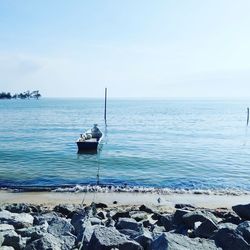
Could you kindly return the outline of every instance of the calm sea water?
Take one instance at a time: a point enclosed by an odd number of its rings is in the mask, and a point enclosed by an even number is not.
[[[98,168],[100,176],[99,180],[101,184],[155,187],[191,190],[199,189],[206,190],[232,190],[237,189],[250,191],[250,140],[246,126],[246,109],[250,102],[245,101],[228,101],[140,100],[108,100],[108,126],[105,130],[103,119],[103,100],[83,99],[48,99],[44,98],[40,100],[0,100],[0,187],[37,186],[59,186],[96,183]],[[96,155],[84,154],[77,154],[76,140],[80,134],[91,127],[93,123],[98,123],[105,136],[100,153]]]

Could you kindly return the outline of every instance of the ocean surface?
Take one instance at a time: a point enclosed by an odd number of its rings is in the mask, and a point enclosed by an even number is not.
[[[0,188],[40,187],[59,188],[58,190],[80,190],[98,183],[100,187],[134,190],[160,190],[196,192],[233,192],[237,193],[250,191],[250,138],[246,124],[247,115],[246,110],[250,104],[250,100],[232,101],[206,100],[108,100],[107,122],[108,126],[105,128],[103,117],[103,99],[57,99],[43,98],[39,100],[0,100]],[[79,134],[92,127],[92,123],[98,123],[99,127],[104,133],[104,137],[99,154],[77,154],[77,146],[75,142]]]

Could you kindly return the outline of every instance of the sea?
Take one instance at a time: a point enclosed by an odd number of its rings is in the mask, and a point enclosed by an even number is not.
[[[139,99],[109,99],[107,105],[107,127],[103,119],[104,108],[104,99],[84,99],[42,98],[38,100],[0,100],[0,189],[28,190],[39,190],[70,191],[76,192],[96,190],[105,192],[109,191],[154,192],[173,192],[210,193],[221,194],[225,193],[240,194],[250,192],[250,132],[247,124],[247,108],[250,104],[250,100],[191,100],[173,99],[169,100]],[[76,142],[80,134],[91,128],[96,122],[104,135],[97,154],[78,154]]]

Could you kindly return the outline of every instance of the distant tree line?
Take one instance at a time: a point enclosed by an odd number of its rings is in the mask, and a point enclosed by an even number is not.
[[[35,90],[37,91],[26,91],[22,93],[18,94],[11,95],[11,93],[6,93],[4,92],[0,93],[0,99],[18,99],[16,98],[23,99],[27,99],[32,98],[39,99],[41,97],[41,93],[40,95],[39,90]]]

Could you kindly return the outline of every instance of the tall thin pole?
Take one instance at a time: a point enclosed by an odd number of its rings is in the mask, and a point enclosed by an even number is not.
[[[106,115],[107,101],[107,88],[105,88],[105,102],[104,115],[105,125],[107,125]]]
[[[249,106],[247,109],[247,127],[249,123]]]

